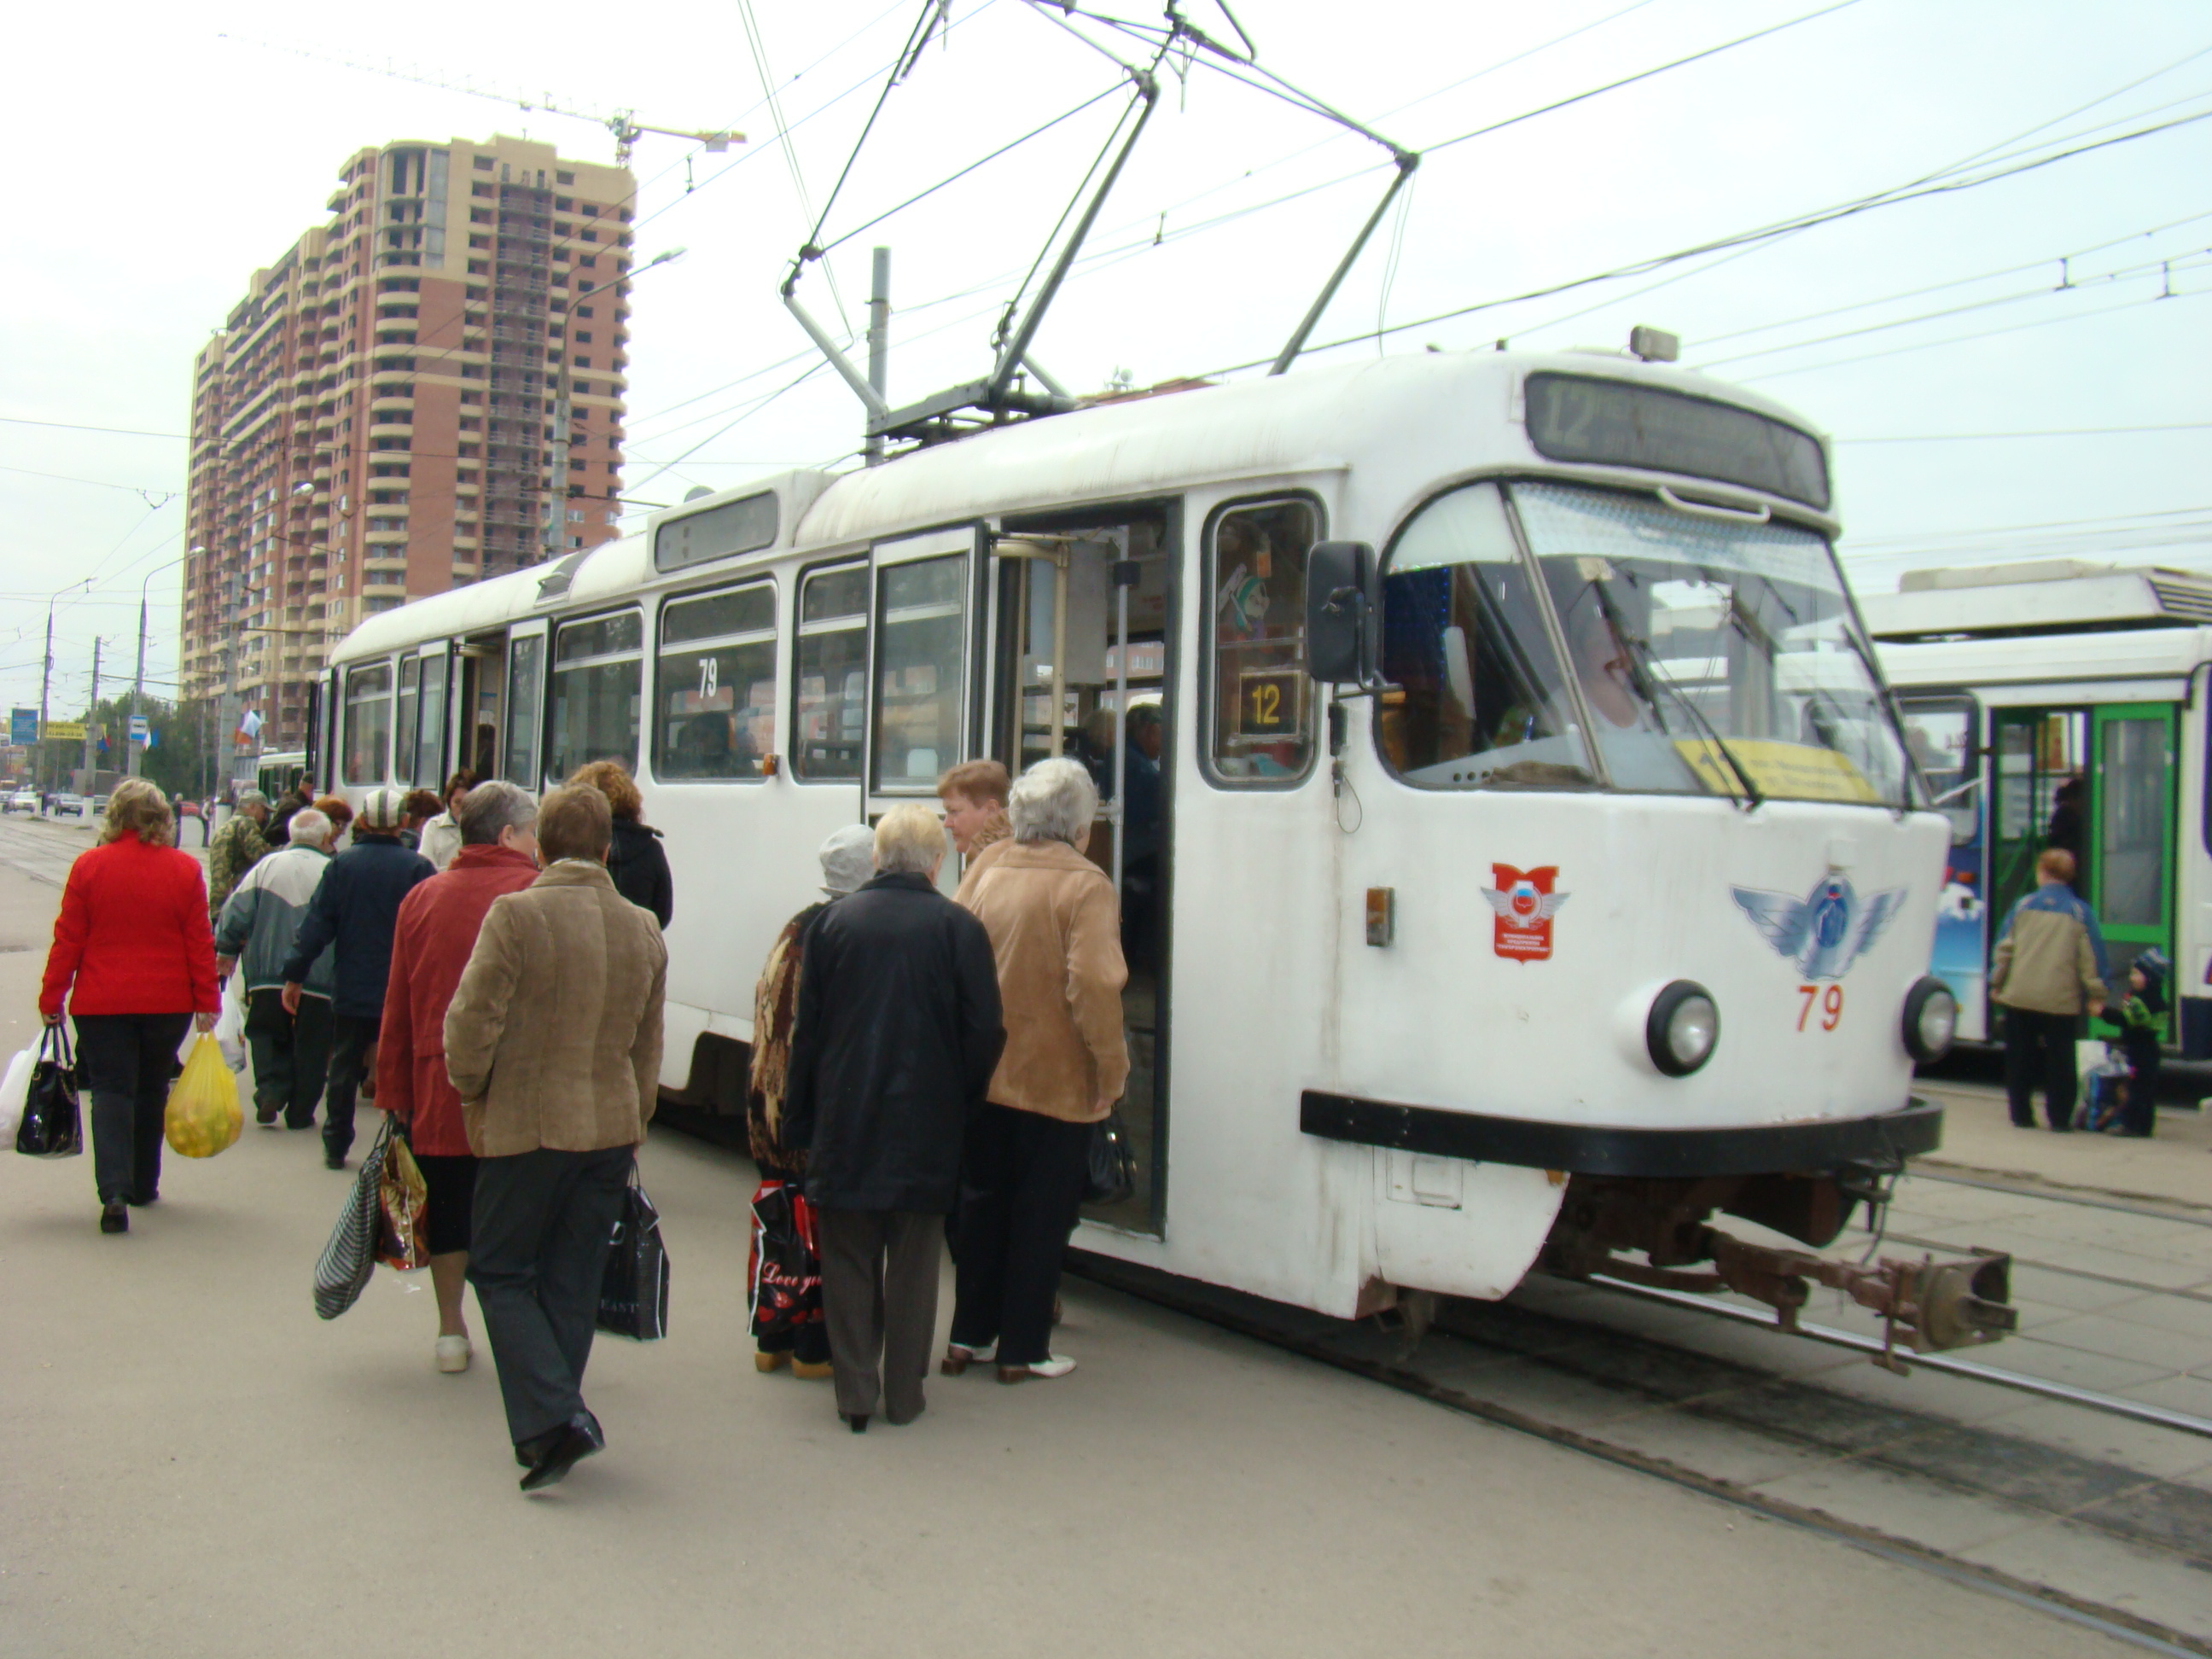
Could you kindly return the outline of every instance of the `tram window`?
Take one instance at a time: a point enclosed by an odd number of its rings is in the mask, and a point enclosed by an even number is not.
[[[549,779],[564,779],[585,762],[616,758],[634,770],[637,763],[641,701],[642,630],[641,614],[632,610],[564,626],[556,632],[549,690],[551,709],[545,765]]]
[[[387,662],[350,670],[347,676],[343,721],[343,774],[345,782],[356,785],[380,785],[386,781],[386,768],[392,722],[392,668]]]
[[[1306,556],[1318,536],[1317,514],[1309,503],[1293,501],[1238,508],[1220,516],[1214,526],[1208,562],[1208,595],[1213,646],[1208,763],[1217,781],[1232,784],[1284,783],[1301,778],[1310,769],[1315,750],[1304,632]]]
[[[809,573],[800,591],[795,656],[796,691],[792,750],[795,776],[806,781],[858,780],[864,736],[868,645],[868,566],[854,564]]]
[[[672,602],[663,610],[655,682],[654,772],[663,780],[758,779],[761,758],[773,749],[775,696],[775,611],[774,585],[764,582],[721,592]]]
[[[394,755],[392,774],[394,781],[403,787],[412,781],[422,661],[413,656],[402,659],[398,667]]]
[[[872,786],[879,792],[933,793],[939,773],[960,757],[968,561],[964,554],[891,565],[880,572],[881,633]]]
[[[425,655],[421,661],[418,738],[413,759],[412,782],[437,790],[443,781],[440,773],[447,722],[447,695],[449,658],[441,646],[434,654]]]
[[[2097,733],[2100,752],[2097,779],[2098,813],[2099,916],[2107,927],[2161,928],[2166,916],[2164,870],[2166,860],[2167,794],[2172,760],[2167,738],[2168,716],[2162,713],[2154,718],[2100,718]]]
[[[1932,805],[1951,819],[1954,844],[1970,842],[1979,827],[1980,805],[1977,788],[1978,759],[1974,746],[1975,705],[1970,701],[1947,699],[1938,702],[1916,700],[1901,704],[1902,724],[1909,753],[1926,783]]]
[[[1389,552],[1383,590],[1383,674],[1403,690],[1403,702],[1378,708],[1376,731],[1385,759],[1407,781],[1425,787],[1577,787],[1593,782],[1572,706],[1532,575],[1519,553],[1498,486],[1486,483],[1454,491],[1422,507]]]
[[[509,643],[506,712],[506,778],[534,791],[541,781],[537,770],[544,638],[541,634],[514,637]]]
[[[1905,801],[1905,754],[1850,607],[1832,548],[1819,532],[1779,521],[1722,520],[1675,510],[1649,496],[1559,483],[1513,483],[1508,495],[1541,571],[1608,781],[1618,789],[1715,793],[1894,805]]]

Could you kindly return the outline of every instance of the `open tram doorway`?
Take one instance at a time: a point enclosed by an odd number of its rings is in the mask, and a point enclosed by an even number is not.
[[[2154,948],[2172,958],[2176,852],[2174,757],[2176,709],[2171,703],[2128,703],[2067,708],[2002,708],[1992,711],[1993,799],[1990,891],[1992,902],[1991,946],[2011,906],[2036,886],[2036,859],[2046,846],[2063,846],[2076,858],[2075,890],[2095,912],[2106,944],[2115,1001],[2123,993],[2128,966],[2140,952]]]
[[[1166,1183],[1169,915],[1173,842],[1170,757],[1177,731],[1172,641],[1179,515],[1170,503],[1009,519],[992,538],[988,571],[991,649],[983,749],[1014,775],[1054,754],[1079,761],[1099,787],[1100,808],[1085,852],[1118,887],[1128,980],[1122,1000],[1131,1070],[1121,1108],[1137,1173],[1132,1196],[1118,1204],[1085,1206],[1085,1218],[1138,1233],[1162,1231]]]

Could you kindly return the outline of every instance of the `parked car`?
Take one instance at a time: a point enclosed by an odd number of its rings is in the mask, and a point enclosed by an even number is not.
[[[50,814],[55,817],[70,814],[82,819],[88,814],[88,803],[84,796],[70,793],[58,793],[51,798]]]
[[[10,813],[21,812],[36,815],[40,809],[40,797],[33,789],[18,789],[9,793],[0,800],[0,812]]]

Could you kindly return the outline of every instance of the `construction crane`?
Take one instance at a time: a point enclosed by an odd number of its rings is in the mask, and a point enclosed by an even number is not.
[[[648,134],[696,141],[710,154],[726,153],[732,144],[745,143],[745,134],[731,130],[676,130],[639,122],[633,109],[617,109],[609,113],[568,106],[548,95],[535,99],[487,88],[415,70],[401,69],[389,60],[380,64],[221,33],[218,38],[239,40],[244,43],[325,64],[506,104],[528,112],[541,112],[588,121],[609,130],[615,140],[615,164],[628,167],[639,137]]]

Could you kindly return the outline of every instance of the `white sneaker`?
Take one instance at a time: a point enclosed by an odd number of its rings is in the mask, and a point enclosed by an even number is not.
[[[1077,1368],[1077,1362],[1073,1358],[1052,1354],[1044,1361],[1017,1365],[1000,1364],[998,1371],[999,1381],[1005,1383],[1012,1383],[1031,1377],[1050,1380],[1066,1376]]]
[[[470,1339],[465,1335],[441,1335],[437,1339],[435,1346],[435,1364],[438,1372],[452,1374],[465,1372],[469,1369],[472,1355]]]

